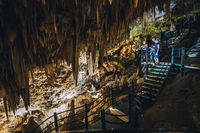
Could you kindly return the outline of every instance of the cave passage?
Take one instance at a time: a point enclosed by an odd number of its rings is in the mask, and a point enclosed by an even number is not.
[[[181,133],[188,132],[200,132],[200,93],[199,89],[200,73],[200,4],[199,0],[82,0],[0,0],[0,121],[0,133],[50,133],[56,132],[60,133],[69,132],[163,132],[177,132]]]

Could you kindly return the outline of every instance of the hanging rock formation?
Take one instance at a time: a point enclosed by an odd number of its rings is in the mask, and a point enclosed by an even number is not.
[[[95,60],[96,52],[99,51],[99,65],[103,65],[103,60],[104,52],[107,46],[117,39],[120,40],[121,36],[128,31],[129,24],[138,17],[142,16],[145,11],[147,11],[156,6],[161,10],[163,10],[163,6],[168,0],[122,0],[58,0],[0,0],[0,48],[0,83],[5,92],[8,102],[9,109],[14,111],[19,103],[20,95],[27,110],[30,104],[29,99],[29,88],[28,84],[29,78],[28,74],[31,69],[37,67],[43,67],[48,64],[55,63],[59,60],[66,60],[68,64],[72,64],[74,79],[77,84],[77,78],[79,65],[78,60],[80,50],[90,51],[88,53],[92,52],[93,61],[96,62]]]

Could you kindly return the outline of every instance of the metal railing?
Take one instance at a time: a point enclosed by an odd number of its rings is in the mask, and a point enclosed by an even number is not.
[[[69,110],[57,113],[55,112],[53,115],[46,119],[41,123],[34,129],[30,132],[33,133],[38,129],[42,127],[43,127],[41,132],[39,133],[48,132],[54,132],[52,131],[58,132],[63,125],[65,124],[64,121],[65,120],[69,118],[77,118],[70,122],[66,124],[69,125],[76,125],[76,128],[68,129],[71,130],[78,130],[83,129],[88,130],[90,125],[92,125],[98,121],[102,119],[101,113],[102,115],[102,110],[106,111],[109,108],[115,106],[118,101],[117,102],[117,98],[121,95],[126,94],[126,95],[130,94],[130,90],[127,90],[127,88],[120,92],[116,90],[115,91],[112,89],[108,92],[106,92],[100,96],[102,96],[89,103],[75,108],[74,109],[76,112],[75,114],[71,115],[67,115],[64,117],[60,117],[60,115],[66,114],[70,112],[72,109],[69,109]],[[76,124],[81,121],[83,123],[80,125]],[[49,123],[45,125],[43,124],[47,122]],[[95,111],[93,110],[95,107]],[[52,120],[53,118],[53,122]]]
[[[200,56],[197,55],[196,57],[191,57],[186,53],[192,54],[196,53],[200,54],[200,50],[194,50],[190,51],[190,48],[186,48],[182,47],[184,48],[172,48],[172,61],[171,61],[173,65],[178,66],[180,67],[181,73],[183,76],[184,74],[185,68],[194,69],[200,70]]]
[[[133,111],[137,110],[136,107],[136,103],[133,101],[135,101],[134,92],[133,90],[132,92],[128,94],[128,114],[118,115],[106,112],[103,108],[101,111],[101,127],[102,129],[106,129],[108,124],[111,125],[129,125],[129,127],[136,128],[137,128],[138,125],[136,123],[139,121],[136,119],[132,119],[136,117],[136,114],[138,117],[138,114]],[[124,116],[128,117],[128,123],[124,122],[120,122],[110,121],[106,119],[106,116],[122,117],[126,117]]]
[[[34,133],[38,128],[43,127],[41,133],[46,132],[54,132],[52,131],[58,132],[61,127],[65,124],[64,121],[65,119],[74,117],[78,118],[66,124],[71,125],[76,125],[76,128],[78,130],[82,129],[89,130],[89,126],[92,125],[98,121],[101,121],[102,125],[102,129],[106,129],[106,124],[110,123],[111,124],[123,124],[120,122],[115,122],[107,121],[106,119],[106,115],[114,115],[106,112],[106,111],[109,107],[114,106],[117,101],[116,98],[124,93],[120,93],[116,91],[118,90],[112,90],[108,92],[104,91],[106,92],[100,96],[102,96],[87,104],[74,108],[76,114],[72,115],[67,115],[63,118],[61,115],[69,113],[72,109],[65,111],[57,113],[56,112],[51,116],[46,119],[35,128],[31,133]],[[168,62],[169,62],[173,65],[177,65],[181,66],[181,69],[184,73],[184,69],[186,66],[186,58],[187,60],[185,53],[190,49],[186,48],[169,48],[168,47],[167,52],[171,52],[170,56],[168,58]],[[127,116],[128,116],[129,120],[128,124],[133,124],[133,126],[137,127],[137,121],[132,119],[135,118],[131,116],[135,116],[138,114],[134,114],[133,115],[132,110],[138,110],[134,108],[136,107],[136,105],[134,100],[136,100],[137,99],[132,100],[131,96],[135,96],[135,94],[132,94],[132,91],[122,91],[126,93],[124,94],[129,94],[129,112]],[[141,56],[141,63],[144,62],[143,59],[145,59],[145,61],[146,69],[148,73],[149,57],[149,51],[148,48],[145,52],[146,57],[145,58]],[[78,122],[80,121],[84,124],[78,125],[75,124]],[[94,111],[93,110],[94,108],[98,108]],[[132,103],[134,103],[134,106],[132,106]],[[126,115],[121,115],[124,116]]]
[[[184,71],[184,68],[199,69],[200,71],[200,50],[191,50],[191,48],[186,48],[182,47],[182,48],[169,47],[169,48],[162,49],[162,51],[158,54],[162,55],[161,60],[162,61],[167,62],[180,67],[182,72]],[[150,50],[148,49],[144,50],[141,50],[141,64],[144,64],[147,71],[145,72],[148,72],[148,70],[150,62],[152,62],[150,58]],[[188,54],[196,54],[199,53],[199,56],[193,57],[189,57]]]
[[[74,133],[74,132],[77,133],[86,133],[84,132],[91,133],[103,133],[107,132],[111,133],[109,132],[114,133],[128,133],[126,132],[135,133],[199,133],[200,131],[200,130],[189,130],[173,129],[164,129],[160,128],[156,129],[145,129],[141,128],[135,129],[130,128],[122,129],[115,129],[111,128],[113,129],[99,129],[93,130],[95,129],[89,130],[85,131],[87,130],[71,131]],[[69,133],[71,133],[70,130]]]

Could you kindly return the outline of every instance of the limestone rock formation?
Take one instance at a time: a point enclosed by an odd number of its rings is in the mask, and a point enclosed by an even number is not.
[[[26,125],[22,125],[22,133],[29,133],[34,129],[39,126],[38,125],[34,120],[34,118],[32,115],[29,119],[27,124]],[[36,128],[38,129],[33,132],[35,133],[39,133],[43,130],[40,128]]]
[[[60,61],[65,61],[72,66],[73,79],[74,79],[76,85],[78,78],[79,62],[79,58],[81,51],[85,51],[91,57],[93,69],[97,61],[100,67],[102,65],[105,52],[109,47],[116,43],[116,40],[123,40],[127,34],[130,23],[143,15],[144,12],[151,11],[153,12],[152,8],[158,7],[159,10],[164,10],[164,5],[170,0],[132,0],[128,1],[120,0],[96,0],[92,1],[64,0],[28,0],[17,0],[17,2],[13,1],[0,0],[0,17],[1,15],[0,24],[0,70],[1,74],[0,78],[0,82],[4,87],[6,91],[6,95],[8,101],[8,105],[12,111],[15,111],[20,103],[20,97],[22,97],[26,109],[30,106],[29,79],[29,71],[36,67],[46,68],[46,73],[50,74],[50,69],[49,64],[56,63]],[[99,61],[95,60],[97,56]]]
[[[60,131],[75,130],[81,129],[81,127],[79,126],[83,125],[83,123],[79,117],[79,116],[74,115],[76,114],[75,111],[75,102],[73,99],[70,104],[70,111],[67,118],[65,118],[63,126],[60,128]]]

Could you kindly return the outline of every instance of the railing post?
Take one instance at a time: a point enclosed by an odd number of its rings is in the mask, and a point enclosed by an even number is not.
[[[129,116],[128,114],[129,120],[129,124],[131,127],[132,123],[132,97],[130,93],[128,99],[129,97]]]
[[[174,62],[174,47],[172,47],[171,52],[171,63],[173,66]]]
[[[111,106],[114,106],[114,92],[112,87],[111,92]]]
[[[55,131],[58,132],[58,124],[57,113],[55,111],[54,115],[54,119]]]
[[[146,73],[148,73],[148,48],[146,48],[146,65],[145,63],[146,67]]]
[[[106,129],[105,120],[105,111],[103,110],[101,110],[101,123],[102,129]]]
[[[185,48],[183,48],[185,47],[181,48],[181,74],[183,77],[184,73],[184,60],[185,52]]]
[[[148,65],[148,48],[146,48],[146,65]]]
[[[140,63],[139,66],[142,66],[140,65],[144,62],[143,61],[142,49],[140,51],[140,57],[139,55],[140,59]]]
[[[89,129],[88,116],[88,104],[85,104],[85,129],[88,130]]]

